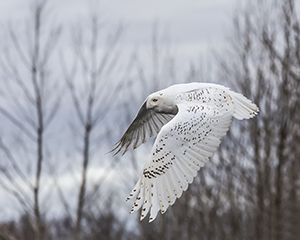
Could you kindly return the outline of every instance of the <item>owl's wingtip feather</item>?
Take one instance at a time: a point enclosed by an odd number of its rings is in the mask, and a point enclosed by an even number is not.
[[[231,92],[232,94],[234,105],[234,110],[233,117],[234,117],[239,120],[248,119],[255,117],[259,112],[259,109],[257,105],[250,100],[246,98],[246,97],[239,93],[233,92]]]

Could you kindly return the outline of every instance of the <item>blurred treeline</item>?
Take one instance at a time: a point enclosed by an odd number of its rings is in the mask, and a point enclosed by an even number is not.
[[[291,0],[250,1],[239,8],[233,20],[233,32],[229,34],[227,49],[214,53],[214,59],[208,68],[194,62],[185,74],[179,74],[176,56],[168,46],[166,38],[154,27],[149,52],[141,58],[139,50],[134,51],[125,65],[120,64],[121,50],[118,45],[124,29],[119,26],[104,32],[103,22],[96,12],[91,11],[89,21],[62,28],[48,13],[47,0],[33,2],[31,9],[31,18],[19,24],[9,23],[2,33],[0,60],[1,77],[0,82],[0,186],[19,215],[13,220],[7,219],[0,223],[0,239],[37,240],[48,239],[219,239],[260,239],[285,240],[300,239],[300,22],[295,1]],[[149,93],[175,83],[192,81],[215,82],[228,86],[253,100],[260,108],[260,114],[250,121],[235,121],[214,157],[200,172],[183,196],[163,215],[150,224],[145,220],[139,223],[138,214],[126,215],[131,207],[123,201],[137,179],[152,144],[147,145],[127,154],[122,158],[104,153],[112,143],[120,137],[134,116],[140,104]],[[69,42],[63,42],[62,34],[69,34]],[[1,211],[5,212],[6,206],[1,206]],[[59,48],[68,45],[67,49]]]

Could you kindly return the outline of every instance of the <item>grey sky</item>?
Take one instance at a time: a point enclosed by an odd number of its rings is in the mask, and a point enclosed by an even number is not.
[[[174,48],[186,57],[194,57],[203,52],[212,48],[219,48],[223,42],[230,25],[231,17],[235,9],[236,0],[201,0],[203,1],[193,0],[186,1],[180,0],[166,0],[162,1],[156,0],[146,0],[142,1],[136,0],[103,0],[99,2],[99,12],[103,14],[104,21],[110,23],[116,23],[120,21],[125,23],[126,29],[121,46],[130,48],[137,45],[142,46],[149,44],[153,22],[157,21],[160,27],[168,31]],[[88,5],[93,1],[79,0],[51,0],[49,6],[53,11],[53,15],[57,17],[58,21],[64,24],[75,22],[79,17],[87,14],[88,10]],[[21,19],[28,15],[28,7],[30,0],[9,0],[11,1],[0,0],[0,21]]]

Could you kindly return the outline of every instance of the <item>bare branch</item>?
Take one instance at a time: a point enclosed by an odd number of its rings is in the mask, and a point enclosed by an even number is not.
[[[6,117],[16,126],[26,135],[32,140],[35,141],[36,139],[35,135],[33,135],[29,129],[21,122],[18,120],[12,115],[4,109],[2,108],[0,108],[0,113],[1,113]]]

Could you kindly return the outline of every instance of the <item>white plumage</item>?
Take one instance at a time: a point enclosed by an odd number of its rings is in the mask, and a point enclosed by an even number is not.
[[[141,216],[141,220],[145,217],[150,209],[150,215],[149,222],[153,221],[156,217],[159,210],[164,214],[170,205],[174,204],[176,198],[179,198],[193,180],[200,168],[203,167],[216,150],[220,143],[220,139],[225,135],[229,128],[233,117],[240,120],[254,117],[259,111],[257,106],[241,94],[234,92],[223,86],[215,84],[201,83],[191,83],[187,84],[178,84],[152,94],[146,99],[135,118],[113,151],[125,153],[130,148],[136,148],[141,144],[145,142],[151,137],[157,136],[150,155],[136,184],[126,200],[137,197],[131,211],[132,213],[142,207]]]

